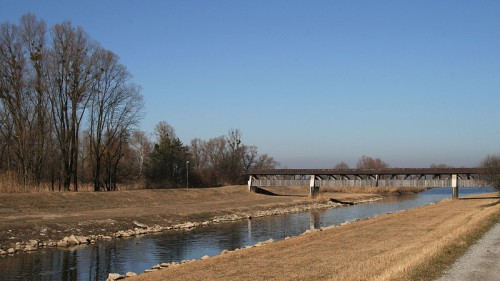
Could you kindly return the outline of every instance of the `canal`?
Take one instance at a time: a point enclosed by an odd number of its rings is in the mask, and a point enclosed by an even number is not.
[[[369,218],[380,215],[409,209],[424,205],[435,203],[451,196],[451,188],[434,188],[416,195],[406,195],[379,202],[322,210],[315,210],[307,212],[265,217],[220,224],[184,231],[170,231],[160,234],[98,242],[97,244],[66,249],[42,249],[34,252],[17,254],[10,257],[0,257],[0,280],[49,280],[53,281],[80,280],[105,280],[109,273],[120,273],[133,272],[140,273],[154,265],[160,263],[179,262],[184,260],[199,259],[204,255],[212,256],[217,255],[224,250],[232,250],[249,246],[268,239],[279,240],[298,235],[309,229],[340,224],[357,219]],[[476,188],[460,188],[460,196],[464,196],[495,191],[491,188]]]

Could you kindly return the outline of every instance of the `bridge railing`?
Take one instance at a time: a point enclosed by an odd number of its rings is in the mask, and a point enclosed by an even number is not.
[[[384,187],[447,187],[451,186],[451,181],[448,179],[381,179],[378,180],[374,179],[355,179],[349,180],[316,180],[316,184],[320,187],[373,187],[377,186]],[[310,182],[310,179],[296,180],[274,179],[254,179],[254,185],[262,187],[269,186],[309,186]],[[458,179],[458,187],[476,187],[485,186],[483,181],[472,179]]]

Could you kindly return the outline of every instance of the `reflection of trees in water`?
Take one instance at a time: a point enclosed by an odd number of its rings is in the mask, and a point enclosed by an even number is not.
[[[262,241],[267,240],[271,238],[277,240],[281,239],[298,234],[296,229],[304,228],[302,222],[307,223],[307,218],[304,222],[299,218],[300,214],[287,214],[285,215],[273,216],[252,220],[251,224],[247,224],[253,229],[247,231],[252,234],[252,236],[249,242],[252,244]],[[307,213],[304,213],[303,216],[307,216]]]
[[[222,250],[226,250],[240,248],[243,242],[242,238],[243,232],[240,224],[222,224],[186,231],[173,232],[160,236],[155,240],[156,248],[162,250],[159,254],[161,260],[166,262],[173,261],[179,261],[187,259],[198,259],[205,255],[212,255],[219,254]]]
[[[119,259],[118,255],[118,251],[115,243],[103,243],[92,246],[91,251],[85,251],[81,254],[86,254],[89,256],[84,259],[89,261],[89,276],[90,280],[105,280],[110,272],[120,272],[121,268],[120,264],[117,260]]]
[[[66,251],[62,251],[62,261],[63,265],[62,280],[77,280],[77,270],[78,260],[77,253],[78,252],[74,251],[64,250]]]
[[[8,258],[0,259],[0,280],[63,280],[67,281],[78,280],[105,280],[110,272],[126,272],[127,264],[123,262],[127,257],[119,257],[120,247],[113,243],[99,243],[95,245],[83,246],[71,249],[44,249],[30,253],[20,253]]]
[[[230,223],[232,224],[228,224],[228,226],[223,228],[223,233],[219,234],[220,238],[218,242],[219,248],[220,251],[225,250],[232,250],[237,248],[241,248],[243,243],[243,237],[244,232],[242,232],[242,228],[245,228],[244,224],[240,224]]]
[[[41,250],[33,253],[25,253],[17,254],[11,257],[0,259],[0,268],[4,269],[0,273],[0,279],[5,280],[68,280],[66,281],[78,280],[78,271],[77,267],[78,263],[78,257],[76,252],[67,250],[53,249],[49,249],[45,250]]]
[[[158,236],[158,239],[154,239],[155,248],[159,250],[157,254],[162,262],[170,262],[174,261],[178,262],[187,259],[186,256],[187,246],[185,242],[189,240],[190,232],[170,232],[163,235]]]

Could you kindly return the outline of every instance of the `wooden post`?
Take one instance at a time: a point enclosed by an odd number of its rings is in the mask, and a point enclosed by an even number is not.
[[[256,186],[253,185],[253,180],[254,180],[253,176],[250,175],[249,177],[248,184],[248,190],[251,192],[256,192]]]
[[[310,178],[310,197],[314,198],[318,195],[319,191],[319,186],[316,186],[315,181],[315,175],[311,175]]]
[[[452,196],[452,199],[457,199],[459,198],[458,183],[458,178],[456,174],[453,174],[451,177]]]

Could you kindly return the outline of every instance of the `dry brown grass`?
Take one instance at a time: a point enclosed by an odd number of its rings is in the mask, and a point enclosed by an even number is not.
[[[34,193],[55,192],[62,191],[63,187],[56,183],[53,185],[49,182],[39,183],[41,184],[36,184],[29,182],[25,185],[21,184],[18,178],[14,173],[8,172],[0,173],[0,193]],[[117,184],[117,191],[135,190],[144,189],[145,183],[142,181],[137,181],[124,184]],[[93,192],[94,188],[93,184],[89,183],[80,183],[78,186],[78,192]]]
[[[433,279],[437,273],[427,269],[432,266],[435,260],[452,249],[466,245],[471,242],[471,237],[477,236],[477,229],[485,229],[485,225],[491,224],[491,220],[500,214],[499,198],[484,198],[475,200],[446,200],[440,203],[384,216],[289,239],[261,247],[229,253],[202,261],[198,261],[161,271],[143,275],[129,280],[307,280],[394,280]],[[429,276],[415,275],[416,271],[427,272]]]

